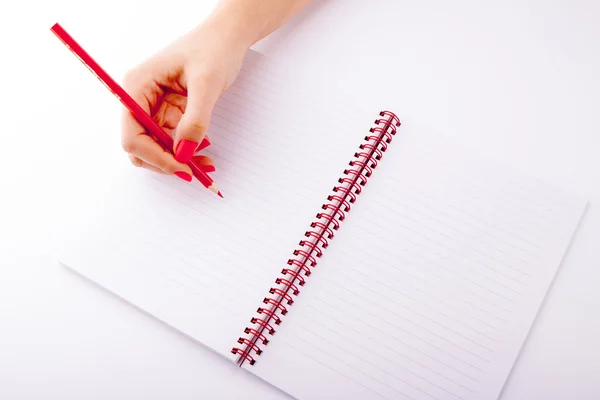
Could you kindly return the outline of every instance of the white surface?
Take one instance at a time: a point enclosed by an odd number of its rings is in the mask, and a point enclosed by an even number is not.
[[[281,324],[267,346],[257,345],[265,351],[247,370],[298,399],[347,398],[496,400],[584,211],[586,200],[521,174],[504,164],[491,163],[438,135],[408,124],[403,125],[332,241]],[[311,252],[311,247],[297,244],[329,193],[381,110],[358,96],[346,105],[353,94],[330,93],[329,87],[305,91],[306,84],[288,76],[254,51],[248,54],[238,80],[216,103],[208,133],[212,143],[205,151],[220,168],[212,175],[225,195],[224,200],[194,184],[132,168],[128,163],[104,164],[103,156],[88,158],[101,168],[89,168],[79,190],[88,200],[64,200],[86,209],[69,217],[59,259],[60,263],[232,361],[238,358],[230,353],[239,337],[255,338],[243,332],[257,312],[270,287],[287,288],[274,282],[295,248]],[[101,135],[114,127],[109,117],[88,129]],[[86,85],[77,89],[83,96],[90,90]],[[94,147],[93,139],[83,146]]]
[[[174,177],[167,177],[132,168],[126,163],[113,164],[110,168],[87,168],[87,182],[79,189],[87,195],[82,212],[70,215],[59,257],[61,263],[233,361],[238,358],[230,352],[253,317],[258,317],[257,310],[271,287],[286,288],[275,284],[298,242],[328,195],[334,182],[362,141],[378,110],[366,107],[350,115],[344,108],[339,115],[316,104],[326,96],[320,93],[317,100],[294,93],[303,88],[290,85],[288,77],[275,75],[272,68],[263,65],[263,56],[253,51],[247,55],[238,79],[215,105],[208,134],[212,144],[202,153],[212,158],[219,167],[212,175],[225,195],[223,199],[204,189],[198,181],[189,184]],[[111,121],[89,128],[101,133],[113,127]],[[103,185],[108,175],[111,184]],[[100,164],[103,157],[94,157]]]
[[[590,207],[500,399],[571,399],[595,399],[600,397],[600,318],[599,265],[600,215],[595,207],[600,198],[600,135],[596,118],[600,102],[600,47],[600,4],[593,1],[566,1],[492,2],[430,0],[425,2],[381,1],[375,6],[359,1],[331,1],[319,3],[257,48],[309,69],[335,71],[362,92],[365,86],[393,82],[398,91],[386,95],[393,109],[401,109],[404,124],[414,123],[451,134],[483,152],[578,191],[590,199]],[[58,20],[111,72],[120,73],[192,26],[208,11],[213,2],[179,1],[171,9],[158,2],[123,1],[84,11],[87,2],[37,2],[3,3],[0,15],[3,91],[1,114],[3,124],[2,181],[0,299],[0,398],[14,399],[195,398],[285,398],[282,394],[182,336],[57,266],[53,233],[60,229],[60,219],[66,210],[62,199],[77,195],[76,181],[85,178],[85,154],[78,146],[77,136],[89,134],[84,124],[102,117],[95,106],[120,111],[117,103],[47,30]],[[117,125],[110,138],[84,151],[107,155],[106,163],[120,160]],[[90,96],[82,99],[77,115],[63,108],[67,96],[83,86],[90,89]]]
[[[300,399],[339,399],[495,400],[499,394],[584,208],[585,202],[530,179],[506,167],[488,163],[442,138],[409,125],[401,128],[364,191],[352,208],[294,305],[256,365],[248,369]],[[312,384],[297,380],[298,375]]]

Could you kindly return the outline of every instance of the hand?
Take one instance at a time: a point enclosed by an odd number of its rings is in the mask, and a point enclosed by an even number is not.
[[[122,147],[128,154],[133,165],[166,174],[174,174],[187,181],[192,181],[192,171],[186,164],[198,150],[200,145],[204,147],[208,142],[204,141],[214,105],[223,91],[231,85],[239,72],[249,44],[217,31],[208,21],[171,44],[165,49],[127,73],[122,86],[133,98],[174,140],[174,156],[166,151],[147,134],[145,128],[139,124],[130,112],[124,111],[122,123]],[[214,171],[213,161],[206,157],[201,156],[194,159],[205,167],[206,172]]]

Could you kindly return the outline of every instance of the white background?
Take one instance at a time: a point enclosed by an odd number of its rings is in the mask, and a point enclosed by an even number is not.
[[[3,1],[0,6],[1,151],[0,158],[0,399],[111,399],[286,398],[281,393],[202,347],[59,267],[54,249],[60,238],[61,219],[69,212],[68,201],[78,197],[78,184],[92,170],[127,161],[119,146],[119,103],[48,30],[54,22],[60,22],[117,81],[126,70],[198,23],[214,5],[215,1],[96,1]],[[600,3],[593,0],[498,1],[438,0],[408,1],[337,1],[319,1],[256,48],[308,73],[320,73],[354,89],[358,95],[377,88],[382,89],[377,100],[398,112],[405,124],[420,125],[457,138],[480,151],[587,196],[591,204],[501,397],[505,400],[599,399],[600,393],[600,215],[597,206],[600,201]]]

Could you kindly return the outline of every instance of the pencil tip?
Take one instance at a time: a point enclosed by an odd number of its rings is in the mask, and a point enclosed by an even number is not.
[[[217,194],[222,198],[223,198],[223,196],[219,190]]]

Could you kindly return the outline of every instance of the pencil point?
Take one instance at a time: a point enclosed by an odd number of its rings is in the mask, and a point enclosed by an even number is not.
[[[208,187],[209,190],[223,198],[222,194],[220,192],[214,182]]]

